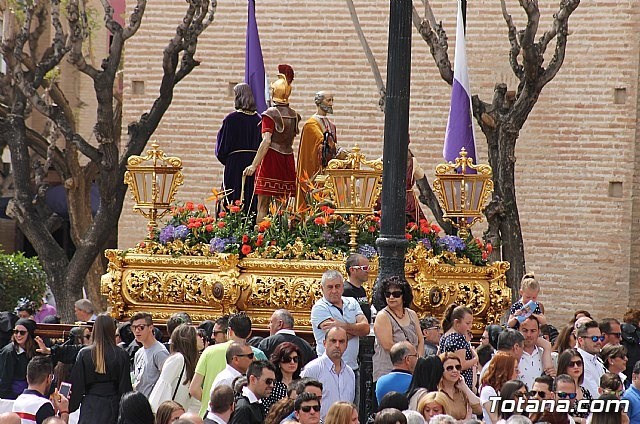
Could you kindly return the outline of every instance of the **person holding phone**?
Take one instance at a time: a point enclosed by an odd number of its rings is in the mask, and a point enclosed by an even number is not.
[[[96,319],[93,328],[91,345],[83,348],[78,354],[77,360],[71,371],[71,381],[72,387],[69,408],[72,412],[80,408],[79,424],[113,423],[117,421],[120,398],[124,394],[133,390],[129,372],[129,357],[125,351],[117,346],[115,342],[116,325],[114,319],[106,314],[100,314]]]

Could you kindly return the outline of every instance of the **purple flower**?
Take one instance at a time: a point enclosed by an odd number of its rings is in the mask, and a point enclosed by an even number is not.
[[[377,252],[376,248],[368,244],[364,244],[358,248],[358,253],[370,259],[376,256],[377,256]]]
[[[185,225],[179,225],[179,226],[175,228],[173,236],[175,240],[176,239],[184,240],[189,235],[190,231]]]
[[[213,253],[220,253],[224,251],[226,247],[226,243],[224,239],[217,237],[215,237],[210,240],[210,252]]]
[[[431,241],[427,238],[424,238],[417,241],[421,242],[424,245],[426,249],[432,249]]]
[[[438,242],[441,246],[450,252],[455,252],[459,250],[464,250],[465,244],[461,238],[454,236],[447,235],[442,237]]]
[[[167,225],[166,227],[162,229],[159,235],[159,240],[162,244],[166,244],[174,239],[174,227],[171,225]]]

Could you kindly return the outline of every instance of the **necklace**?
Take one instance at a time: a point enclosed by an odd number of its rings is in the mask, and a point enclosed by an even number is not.
[[[393,315],[399,319],[403,319],[405,315],[405,310],[403,307],[402,312],[402,314],[400,315],[396,313],[390,308],[389,309],[389,310]]]

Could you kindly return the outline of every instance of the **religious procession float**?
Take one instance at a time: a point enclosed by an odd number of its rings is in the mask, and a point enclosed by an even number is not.
[[[241,201],[223,203],[224,193],[213,192],[211,209],[193,202],[175,203],[174,198],[183,178],[180,158],[166,157],[155,142],[146,156],[129,158],[129,171],[125,177],[136,203],[134,208],[149,219],[149,237],[132,248],[125,250],[107,250],[108,272],[102,278],[102,292],[108,298],[114,317],[124,319],[139,311],[148,311],[161,321],[177,311],[187,311],[196,322],[239,311],[247,311],[257,329],[266,329],[273,310],[287,308],[296,318],[296,331],[310,331],[310,309],[321,295],[320,281],[323,271],[334,269],[345,274],[345,259],[352,252],[359,252],[370,260],[369,281],[364,286],[370,296],[377,274],[378,264],[375,243],[380,231],[381,215],[373,211],[381,191],[382,161],[367,161],[356,146],[342,159],[332,159],[321,175],[306,184],[307,205],[302,210],[292,202],[271,206],[268,215],[256,221],[254,216],[246,212]],[[445,235],[438,225],[421,218],[406,223],[407,248],[404,274],[414,291],[413,309],[421,316],[441,316],[447,306],[452,303],[468,305],[474,313],[474,334],[481,333],[486,322],[498,322],[510,304],[511,290],[507,287],[505,273],[510,265],[505,262],[487,262],[492,247],[472,236],[467,228],[482,216],[480,212],[492,189],[491,168],[485,165],[476,166],[462,153],[456,162],[438,165],[433,188],[447,214],[463,224],[457,235]],[[465,173],[469,166],[475,169],[474,173]],[[165,214],[163,223],[156,222]]]

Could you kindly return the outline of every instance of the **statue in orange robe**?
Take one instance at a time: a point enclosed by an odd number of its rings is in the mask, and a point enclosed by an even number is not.
[[[326,116],[333,113],[333,94],[321,90],[315,96],[314,100],[318,110],[303,126],[299,147],[297,167],[297,182],[296,205],[298,210],[307,206],[306,195],[309,188],[306,180],[312,180],[317,174],[321,173],[331,159],[344,155],[343,150],[337,147],[336,125]]]

